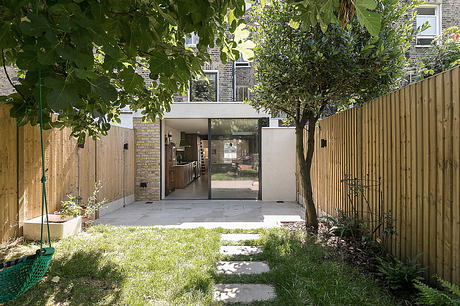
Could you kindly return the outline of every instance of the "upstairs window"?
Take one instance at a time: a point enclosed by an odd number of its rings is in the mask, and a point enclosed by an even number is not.
[[[240,56],[235,63],[235,67],[248,67],[250,66],[250,62],[247,61],[243,59],[242,55],[240,53]]]
[[[429,46],[433,40],[435,36],[439,35],[441,31],[441,22],[440,9],[439,5],[424,5],[417,8],[416,23],[417,27],[420,27],[427,23],[429,27],[425,30],[418,34],[416,38],[416,46],[420,46],[422,47]]]
[[[190,82],[190,102],[218,102],[218,73],[209,71],[205,73],[207,80],[204,76],[198,79],[192,79]]]
[[[185,37],[185,45],[189,47],[196,47],[196,46],[199,42],[199,36],[193,32],[189,34],[191,35]]]

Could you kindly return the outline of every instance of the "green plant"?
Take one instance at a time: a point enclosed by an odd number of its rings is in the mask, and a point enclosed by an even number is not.
[[[92,194],[88,199],[86,203],[87,204],[81,205],[84,210],[83,216],[87,217],[95,213],[102,205],[106,203],[106,199],[102,199],[104,200],[98,202],[97,197],[102,187],[102,183],[99,181],[100,182],[96,182],[94,186],[94,190]]]
[[[342,210],[337,210],[337,217],[328,216],[322,217],[322,221],[327,224],[332,232],[342,238],[346,238],[354,240],[358,240],[359,239],[363,241],[370,239],[369,231],[364,222],[363,222],[355,215],[348,216],[347,213]]]
[[[412,259],[409,257],[407,257],[406,262],[400,260],[389,254],[385,257],[377,257],[378,265],[378,272],[377,274],[381,276],[392,290],[398,290],[404,288],[412,288],[414,281],[419,281],[423,280],[422,273],[427,269],[419,266],[418,261],[422,254],[423,253],[419,253]]]
[[[421,59],[420,70],[420,78],[426,78],[441,72],[452,68],[460,64],[460,27],[455,26],[444,30],[442,34],[436,37],[432,42],[430,47]]]
[[[239,57],[238,50],[245,54],[246,48],[233,42],[239,37],[236,29],[245,11],[244,0],[200,1],[189,0],[153,1],[123,0],[52,0],[44,1],[20,0],[2,0],[0,4],[0,61],[3,66],[13,65],[19,69],[18,85],[9,79],[17,91],[7,96],[0,95],[0,100],[11,105],[11,116],[17,119],[18,125],[38,124],[37,74],[41,75],[41,88],[43,99],[43,114],[46,128],[66,126],[72,129],[72,135],[84,142],[86,135],[97,137],[101,134],[106,135],[111,126],[110,122],[119,122],[120,109],[129,105],[132,110],[142,110],[144,116],[153,121],[169,109],[175,93],[184,93],[188,88],[190,76],[201,75],[204,63],[210,60],[209,49],[219,45],[222,62],[226,62],[228,57],[234,59]],[[184,37],[193,32],[199,36],[199,42],[193,50],[186,46]],[[144,79],[138,71],[148,69],[149,78]],[[51,120],[50,114],[58,115],[58,121]]]
[[[61,205],[62,209],[60,210],[61,218],[63,218],[67,216],[71,216],[75,217],[80,215],[81,213],[81,208],[79,204],[78,203],[77,197],[70,194],[67,195],[67,200],[61,202]]]
[[[306,227],[318,228],[318,220],[313,195],[310,172],[314,153],[315,129],[320,118],[329,112],[340,107],[347,108],[354,104],[366,101],[390,91],[399,83],[408,63],[404,53],[410,46],[410,41],[417,31],[412,25],[412,17],[402,18],[416,3],[412,1],[399,2],[392,0],[383,0],[372,6],[382,17],[380,30],[373,37],[359,22],[359,17],[363,12],[357,12],[358,17],[352,17],[344,29],[338,22],[325,27],[320,24],[312,27],[302,22],[291,22],[298,17],[298,7],[287,4],[282,1],[271,1],[269,5],[262,7],[256,6],[252,14],[254,24],[251,38],[255,43],[255,68],[256,84],[253,91],[254,96],[249,103],[258,110],[263,109],[277,117],[281,114],[286,115],[286,119],[295,124],[296,138],[296,154],[302,188],[302,195],[305,201],[305,213]],[[306,144],[304,137],[307,133]]]
[[[451,283],[436,276],[437,280],[442,286],[446,290],[440,290],[429,286],[425,284],[418,280],[414,280],[414,287],[419,290],[424,303],[431,305],[460,305],[460,291],[459,287]]]
[[[75,217],[80,215],[86,217],[90,216],[96,212],[102,205],[106,203],[106,200],[98,201],[97,197],[102,187],[102,183],[100,181],[95,183],[93,192],[91,196],[87,200],[85,204],[81,204],[81,198],[79,198],[70,194],[67,195],[67,200],[61,202],[61,208],[60,213],[63,218],[67,216],[71,216]]]

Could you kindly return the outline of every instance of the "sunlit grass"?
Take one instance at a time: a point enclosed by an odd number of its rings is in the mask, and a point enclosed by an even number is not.
[[[254,230],[263,236],[252,244],[258,244],[264,247],[264,253],[251,256],[223,256],[219,255],[220,234],[234,231],[219,229],[212,230],[202,229],[163,229],[143,227],[126,227],[94,226],[84,233],[55,243],[56,253],[49,272],[44,279],[10,305],[169,305],[217,305],[212,300],[213,284],[223,282],[267,283],[275,286],[277,299],[267,303],[255,303],[266,305],[346,305],[350,304],[377,305],[392,305],[392,298],[370,279],[359,273],[356,269],[341,262],[327,259],[326,250],[316,244],[304,234],[293,235],[282,229]],[[219,259],[232,260],[263,260],[269,264],[271,271],[260,275],[241,276],[217,275],[215,271],[215,264]],[[27,252],[27,246],[20,246],[21,253]],[[31,253],[37,245],[31,245]]]

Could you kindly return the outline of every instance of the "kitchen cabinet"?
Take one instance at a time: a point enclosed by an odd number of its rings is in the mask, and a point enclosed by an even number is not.
[[[179,189],[183,189],[184,188],[194,180],[196,176],[197,166],[197,162],[195,161],[193,162],[188,163],[181,165],[177,165],[174,167],[175,173],[175,188]]]
[[[166,196],[175,190],[176,186],[175,185],[175,176],[176,154],[176,148],[174,143],[170,143],[165,145],[165,155],[166,159],[165,166],[165,194]]]

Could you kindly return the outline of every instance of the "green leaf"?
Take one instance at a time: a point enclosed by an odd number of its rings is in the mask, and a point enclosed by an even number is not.
[[[11,48],[15,46],[16,42],[12,34],[10,26],[6,23],[5,23],[0,26],[0,49],[6,49]]]
[[[143,86],[144,85],[144,81],[142,77],[135,72],[133,68],[129,67],[124,69],[121,73],[121,77],[123,78],[123,85],[125,90],[129,92],[133,91],[135,89]]]
[[[49,29],[49,25],[45,17],[41,15],[35,16],[37,15],[32,15],[28,17],[28,20],[24,19],[20,24],[19,27],[22,32],[26,35],[31,36],[38,36],[42,34],[44,32]]]
[[[44,79],[43,86],[51,89],[46,98],[46,103],[52,110],[57,112],[61,111],[65,109],[69,106],[74,104],[78,102],[79,98],[78,92],[76,88],[65,83],[64,79],[60,79],[49,77]]]
[[[116,90],[110,83],[109,79],[105,77],[98,77],[91,85],[91,90],[95,93],[106,102],[109,103],[118,99],[118,94]]]
[[[369,11],[376,8],[376,4],[375,0],[357,0],[355,3],[356,13],[358,17],[359,23],[367,29],[372,36],[376,36],[379,34],[381,26],[381,19],[378,13],[374,11]]]
[[[236,48],[241,54],[244,60],[245,59],[247,61],[252,61],[254,57],[254,53],[253,49],[255,48],[255,43],[252,41],[248,40],[238,45],[238,47]]]
[[[250,34],[250,31],[247,29],[245,24],[240,24],[236,29],[234,33],[234,40],[237,42],[242,41],[248,38]]]
[[[151,76],[152,75],[157,75],[159,74],[168,72],[169,69],[173,69],[170,61],[165,53],[159,52],[152,52],[152,54],[149,60],[150,67],[149,65],[149,67]]]
[[[97,74],[92,71],[83,69],[76,68],[75,71],[75,75],[80,79],[94,79],[98,77]]]
[[[355,3],[356,6],[362,8],[362,9],[375,10],[377,6],[377,4],[375,0],[356,0]]]
[[[289,22],[289,26],[294,29],[298,29],[300,25],[300,22],[296,21],[292,19]]]

